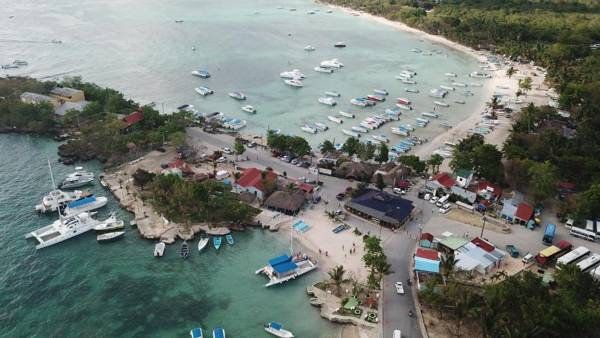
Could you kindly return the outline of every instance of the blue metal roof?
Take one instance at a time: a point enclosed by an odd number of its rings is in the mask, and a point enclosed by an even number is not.
[[[291,256],[287,255],[283,255],[276,257],[268,261],[269,265],[273,266],[279,264],[289,261],[291,261]]]
[[[415,257],[415,270],[434,273],[439,273],[439,268],[440,262],[419,257]]]
[[[291,261],[286,262],[275,265],[272,265],[273,269],[279,274],[281,274],[297,269],[297,264]]]
[[[70,208],[76,208],[82,206],[86,204],[92,203],[96,201],[96,197],[94,196],[88,196],[90,197],[83,198],[72,202],[67,205]]]

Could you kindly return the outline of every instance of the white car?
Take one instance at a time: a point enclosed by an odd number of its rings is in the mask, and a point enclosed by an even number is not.
[[[424,200],[428,200],[432,197],[431,196],[428,192],[426,195],[425,193]]]
[[[219,158],[215,161],[218,163],[223,163],[227,161],[227,158],[222,156],[222,157]]]
[[[430,202],[430,203],[435,205],[435,204],[439,198],[440,197],[434,196],[429,200]]]
[[[398,294],[403,294],[405,293],[402,282],[395,282],[395,284],[396,290]]]
[[[223,148],[223,153],[228,154],[233,154],[233,152],[230,148],[226,147]]]
[[[452,206],[450,203],[447,203],[440,207],[439,212],[443,214],[445,214],[449,212],[451,210]]]
[[[396,328],[393,332],[393,338],[400,338],[402,337],[401,330],[397,329]]]
[[[392,189],[393,193],[400,195],[402,195],[406,194],[406,191],[400,188],[395,187]]]
[[[534,258],[532,254],[531,253],[527,253],[522,259],[522,261],[525,265],[526,264],[530,263],[533,259]]]

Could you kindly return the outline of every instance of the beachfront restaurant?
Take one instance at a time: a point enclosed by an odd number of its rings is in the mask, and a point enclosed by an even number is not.
[[[300,210],[304,204],[305,198],[303,192],[276,191],[268,197],[264,204],[268,209],[283,213],[289,215],[296,215]]]
[[[365,193],[345,203],[345,209],[350,212],[360,217],[374,222],[380,225],[391,228],[398,228],[407,222],[411,217],[414,207],[411,201],[380,191],[371,189],[367,189]]]

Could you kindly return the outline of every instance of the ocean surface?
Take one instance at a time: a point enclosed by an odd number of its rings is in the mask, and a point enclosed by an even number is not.
[[[153,257],[154,241],[142,239],[137,230],[127,225],[125,238],[113,243],[98,244],[93,231],[48,248],[36,251],[35,240],[26,240],[23,235],[55,221],[56,215],[37,215],[33,208],[51,188],[47,159],[51,162],[55,177],[58,181],[74,169],[57,163],[57,142],[43,138],[23,135],[0,135],[0,221],[0,337],[187,337],[191,328],[200,326],[207,330],[220,326],[225,328],[229,337],[268,337],[261,326],[268,321],[281,321],[299,337],[335,337],[339,328],[320,318],[317,309],[309,305],[305,288],[320,277],[323,272],[310,274],[283,287],[265,288],[266,278],[254,275],[254,271],[265,264],[266,260],[289,250],[289,236],[258,230],[234,233],[235,246],[224,244],[217,255],[212,245],[199,255],[193,242],[190,258],[184,261],[179,255],[180,242],[167,247],[165,256],[159,259]],[[103,219],[112,211],[118,211],[122,218],[130,221],[131,215],[119,208],[112,196],[96,182],[84,189],[109,198],[109,204],[99,212],[98,218]],[[99,165],[90,161],[84,167],[99,173]]]
[[[69,75],[81,75],[84,79],[121,90],[129,97],[146,103],[155,102],[158,109],[168,112],[185,103],[192,104],[202,112],[220,111],[229,116],[247,120],[246,132],[264,133],[267,128],[276,128],[291,134],[304,134],[300,129],[305,123],[324,122],[330,126],[330,130],[308,138],[314,145],[326,138],[341,143],[346,137],[341,131],[359,123],[364,118],[394,106],[396,96],[411,99],[415,110],[404,112],[400,122],[392,122],[374,133],[388,135],[394,141],[400,138],[390,133],[390,127],[403,123],[413,124],[422,111],[434,111],[433,98],[428,95],[430,90],[448,82],[444,74],[449,71],[458,74],[453,80],[470,84],[484,81],[466,77],[469,73],[479,69],[477,61],[461,52],[455,51],[371,20],[336,10],[326,14],[326,7],[306,0],[277,1],[273,0],[85,0],[76,2],[64,0],[0,0],[0,64],[9,63],[16,59],[26,60],[30,65],[14,70],[4,70],[0,73],[54,79]],[[481,87],[457,88],[445,101],[451,104],[449,108],[435,107],[441,118],[415,133],[427,139],[446,131],[439,123],[455,124],[469,115],[482,100]],[[371,94],[374,88],[386,88],[390,93],[387,102],[365,109],[350,105],[350,99]],[[307,76],[302,89],[293,88],[284,84],[278,73],[298,68]],[[333,74],[316,73],[314,69],[321,61],[337,58],[346,66]],[[393,77],[407,66],[417,72],[416,85],[406,85]],[[341,110],[355,113],[358,118],[337,126],[326,118]],[[325,106],[316,101],[326,91],[337,91],[342,94],[336,107]],[[194,92],[194,87],[205,85],[216,91],[214,95],[202,97]],[[243,91],[249,98],[239,103],[226,95],[233,90]],[[212,75],[209,80],[190,76],[194,69],[208,69]],[[248,115],[239,108],[249,103],[259,111],[256,115]],[[332,47],[336,41],[344,41],[348,46],[342,49]],[[419,88],[420,94],[404,92],[407,87]],[[431,55],[412,53],[412,48],[419,48]],[[317,49],[312,52],[303,51],[308,43]],[[454,104],[455,99],[464,99],[466,104]],[[467,90],[473,92],[474,96],[464,96]],[[319,10],[314,15],[306,14],[310,10]],[[59,45],[51,40],[63,41]]]

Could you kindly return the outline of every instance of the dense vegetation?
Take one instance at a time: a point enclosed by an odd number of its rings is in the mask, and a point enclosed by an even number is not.
[[[453,335],[460,336],[462,328],[468,323],[470,328],[478,330],[479,334],[472,336],[491,337],[597,337],[598,322],[600,321],[600,284],[592,279],[590,274],[582,272],[574,265],[566,266],[555,273],[555,289],[550,289],[542,283],[542,279],[529,271],[509,277],[501,282],[478,288],[465,285],[453,278],[453,266],[455,262],[451,256],[443,258],[441,266],[442,275],[427,281],[421,296],[425,304],[433,308],[437,315],[451,320],[455,324]],[[447,283],[443,282],[442,277],[447,277]]]
[[[62,82],[42,82],[27,78],[18,78],[0,79],[0,115],[0,128],[46,134],[55,134],[61,131],[69,131],[76,136],[61,148],[61,154],[66,156],[84,160],[95,158],[113,163],[119,163],[131,157],[136,157],[144,152],[161,146],[164,141],[170,141],[175,145],[181,145],[185,140],[184,128],[191,123],[190,116],[180,112],[169,115],[162,115],[150,106],[141,106],[130,100],[125,99],[122,93],[112,89],[100,87],[94,84],[82,82],[79,77],[66,79]],[[86,100],[91,102],[80,112],[74,110],[68,111],[63,118],[55,118],[52,107],[48,104],[35,105],[23,103],[19,97],[25,91],[46,94],[55,86],[61,86],[84,90]],[[126,129],[127,125],[120,118],[137,110],[143,113],[145,119]]]
[[[369,274],[367,278],[367,282],[370,287],[374,289],[379,289],[384,276],[391,273],[391,265],[387,262],[387,258],[381,245],[381,241],[378,237],[365,235],[363,239],[365,251],[362,259],[366,267],[369,271]]]
[[[191,180],[185,180],[176,175],[157,175],[152,177],[148,187],[151,202],[156,211],[164,215],[169,219],[183,224],[188,223],[208,222],[215,223],[221,222],[244,223],[250,222],[256,214],[256,209],[240,201],[239,196],[231,191],[231,187],[221,182],[213,180],[207,180],[203,182],[198,182]]]
[[[281,134],[277,134],[273,131],[269,129],[267,136],[267,143],[269,147],[276,151],[283,153],[292,154],[296,156],[303,156],[311,154],[311,148],[308,142],[303,138],[299,136],[293,136]]]

